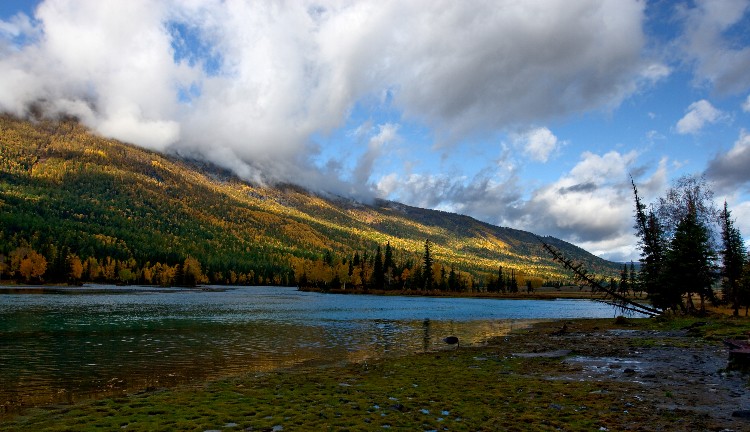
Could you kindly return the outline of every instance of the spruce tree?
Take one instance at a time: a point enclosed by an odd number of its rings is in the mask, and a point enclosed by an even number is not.
[[[640,288],[647,293],[648,297],[656,308],[667,309],[676,306],[673,298],[664,292],[666,286],[663,276],[666,248],[666,239],[662,225],[653,211],[646,212],[646,206],[640,199],[637,188],[633,180],[631,179],[635,202],[635,228],[639,240],[638,244],[641,252],[639,279]]]
[[[458,289],[458,282],[457,275],[453,267],[451,267],[448,278],[448,287],[450,291],[457,291]]]
[[[423,263],[423,270],[422,274],[424,282],[424,288],[427,290],[431,290],[433,286],[434,282],[433,268],[433,259],[430,253],[430,243],[428,238],[425,242],[424,250]]]
[[[509,285],[509,292],[513,293],[517,293],[518,291],[518,283],[515,272],[515,269],[511,269],[511,273],[508,285]]]
[[[735,227],[734,222],[731,218],[731,214],[725,200],[723,210],[720,216],[722,232],[722,248],[721,252],[722,262],[722,299],[731,305],[734,317],[739,315],[739,310],[742,300],[742,283],[746,252],[740,231]]]
[[[393,260],[393,252],[389,242],[387,242],[385,249],[383,267],[386,285],[390,290],[392,275],[395,269],[395,264]]]
[[[624,295],[628,292],[630,286],[629,283],[629,276],[627,264],[623,264],[623,267],[620,273],[619,292]]]
[[[505,279],[502,266],[499,266],[498,275],[498,290],[503,293],[505,293],[507,288],[506,280]]]
[[[695,211],[689,211],[678,224],[668,250],[666,264],[666,282],[663,292],[666,299],[673,307],[676,305],[689,312],[694,312],[695,308],[692,302],[692,294],[698,294],[701,300],[700,312],[705,312],[705,299],[715,301],[712,286],[715,255],[711,247],[708,230],[702,222],[698,219]],[[686,304],[682,305],[683,294],[686,299]]]
[[[375,289],[382,289],[384,285],[384,272],[383,259],[380,246],[378,245],[376,253],[374,260],[372,282]]]

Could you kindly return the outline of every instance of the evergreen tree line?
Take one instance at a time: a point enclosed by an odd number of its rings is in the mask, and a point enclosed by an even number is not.
[[[445,291],[470,291],[474,281],[468,273],[457,272],[452,266],[448,271],[444,265],[435,263],[431,251],[431,243],[427,240],[424,247],[424,253],[419,260],[417,254],[409,254],[398,260],[389,241],[383,247],[379,244],[373,253],[355,251],[351,257],[337,257],[331,251],[326,251],[322,259],[313,261],[307,260],[297,260],[294,265],[297,284],[303,288],[315,288],[325,290],[353,289],[395,291],[411,290],[428,291],[438,290]]]
[[[293,265],[298,286],[302,288],[312,288],[324,291],[353,289],[362,290],[395,291],[488,292],[519,293],[519,277],[516,269],[504,270],[500,265],[497,277],[489,277],[486,284],[474,277],[469,273],[456,270],[455,266],[436,262],[432,250],[432,243],[426,239],[423,251],[417,251],[411,254],[404,254],[399,260],[389,242],[382,246],[378,245],[374,253],[355,251],[351,257],[337,257],[330,251],[326,251],[322,257],[316,260],[302,259],[294,259]],[[541,281],[534,283],[528,278],[525,282],[527,292],[533,291],[533,287],[541,285]]]
[[[519,289],[517,276],[516,275],[515,269],[510,269],[510,272],[504,270],[502,266],[500,266],[498,272],[497,278],[490,279],[487,285],[487,292],[513,293],[517,293]],[[533,290],[530,279],[527,283],[527,291],[532,291]]]
[[[193,257],[181,259],[174,253],[165,262],[155,261],[138,262],[133,256],[121,259],[111,257],[81,256],[68,246],[58,246],[37,236],[37,247],[22,238],[14,248],[6,242],[0,250],[0,280],[13,281],[29,284],[65,283],[75,285],[86,283],[99,283],[123,285],[195,286],[201,284],[274,285],[297,285],[301,287],[314,287],[322,290],[355,288],[369,290],[403,290],[457,292],[484,291],[498,293],[519,293],[519,273],[515,268],[505,269],[500,265],[497,275],[488,277],[485,282],[469,273],[435,261],[431,249],[432,243],[426,239],[422,253],[403,253],[400,260],[388,241],[382,248],[379,244],[374,252],[356,252],[350,257],[339,258],[328,249],[318,260],[307,257],[289,257],[290,264],[276,264],[280,271],[236,271],[233,263],[204,263]],[[533,282],[528,278],[524,281],[526,292],[532,292],[535,287],[541,286],[541,280]],[[264,268],[272,265],[268,263],[259,263]]]
[[[708,302],[715,304],[723,303],[732,307],[735,317],[744,305],[746,316],[750,305],[750,261],[740,232],[725,201],[722,211],[717,210],[713,204],[713,194],[703,177],[687,176],[677,180],[664,196],[648,206],[643,203],[634,181],[631,181],[635,203],[635,226],[641,251],[640,268],[637,278],[630,277],[632,270],[628,273],[627,282],[633,288],[644,291],[655,307],[667,311],[677,311],[685,313],[704,313]],[[625,280],[625,268],[620,280]],[[700,305],[695,305],[696,296]]]

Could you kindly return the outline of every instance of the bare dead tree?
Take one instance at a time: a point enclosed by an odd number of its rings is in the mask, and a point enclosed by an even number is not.
[[[584,268],[582,263],[576,262],[565,256],[563,252],[546,242],[541,237],[537,237],[543,247],[553,258],[567,269],[573,273],[575,280],[579,283],[590,287],[592,294],[602,294],[603,298],[594,299],[614,306],[619,309],[635,312],[650,316],[657,316],[662,313],[660,310],[637,302],[618,293],[612,289],[603,285],[599,282]]]

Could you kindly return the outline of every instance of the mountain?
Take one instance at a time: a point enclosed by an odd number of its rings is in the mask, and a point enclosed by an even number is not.
[[[6,267],[0,278],[20,269],[24,251],[35,250],[45,257],[47,267],[38,279],[48,281],[67,279],[156,282],[156,273],[164,272],[178,279],[187,268],[187,257],[198,261],[204,281],[273,284],[294,284],[299,277],[355,282],[352,277],[369,280],[378,246],[384,249],[389,243],[393,258],[388,281],[408,288],[407,279],[419,273],[427,238],[436,271],[454,269],[466,286],[481,286],[493,281],[502,265],[505,276],[512,273],[523,280],[543,281],[568,277],[543,251],[534,233],[490,225],[466,216],[417,208],[385,200],[367,204],[339,197],[315,194],[293,185],[267,187],[250,184],[223,170],[203,163],[167,156],[96,135],[73,119],[24,121],[7,115],[0,118],[0,264]],[[546,240],[597,274],[615,275],[620,266],[601,259],[569,243],[548,236]],[[353,265],[360,265],[351,277]],[[81,276],[74,269],[81,265]]]

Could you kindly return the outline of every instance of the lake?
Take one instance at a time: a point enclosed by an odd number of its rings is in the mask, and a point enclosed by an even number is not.
[[[77,400],[213,379],[244,373],[258,373],[289,367],[314,367],[429,350],[447,349],[443,339],[451,334],[459,337],[462,345],[479,344],[493,336],[500,336],[530,320],[614,317],[618,312],[609,305],[587,300],[515,300],[320,294],[275,287],[207,287],[203,290],[92,285],[80,288],[28,289],[0,288],[0,412],[14,411],[21,407]]]

